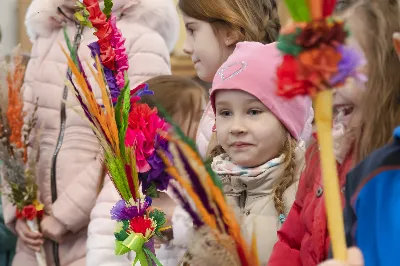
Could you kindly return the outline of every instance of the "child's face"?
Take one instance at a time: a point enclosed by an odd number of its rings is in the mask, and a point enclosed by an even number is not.
[[[238,165],[244,167],[256,167],[278,156],[285,137],[283,128],[280,122],[268,108],[254,96],[246,92],[238,90],[222,90],[216,92],[215,101],[217,138],[219,143],[233,161]]]
[[[183,49],[185,53],[189,55],[194,63],[197,74],[200,79],[207,82],[212,82],[215,74],[221,65],[233,51],[233,48],[230,48],[220,41],[216,35],[210,23],[195,19],[187,16],[183,14],[183,19],[185,23],[187,34]]]
[[[334,117],[334,123],[338,124],[342,124],[345,126],[347,126],[349,122],[358,112],[358,108],[361,102],[362,96],[364,90],[360,86],[362,85],[356,83],[354,79],[349,78],[343,87],[339,88],[335,91],[333,103]]]

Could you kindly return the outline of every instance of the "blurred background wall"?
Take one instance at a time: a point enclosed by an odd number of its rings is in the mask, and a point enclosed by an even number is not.
[[[24,23],[24,18],[27,8],[32,0],[0,0],[1,4],[0,15],[0,27],[2,38],[0,43],[3,47],[5,54],[10,53],[13,47],[20,43],[25,53],[29,53],[31,48],[31,44],[26,34],[26,31]]]

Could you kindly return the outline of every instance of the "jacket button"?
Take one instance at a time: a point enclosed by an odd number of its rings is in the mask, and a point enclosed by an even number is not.
[[[249,211],[245,211],[247,212],[245,213],[247,216],[250,215],[250,210],[247,210]]]
[[[323,193],[323,188],[322,187],[318,188],[318,189],[316,193],[316,197],[321,197],[321,196]]]

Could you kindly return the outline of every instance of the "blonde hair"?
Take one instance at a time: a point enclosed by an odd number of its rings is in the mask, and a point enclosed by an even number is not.
[[[286,206],[284,200],[284,192],[293,184],[297,181],[296,176],[296,156],[295,152],[297,145],[297,141],[287,132],[287,136],[284,142],[281,153],[284,155],[283,168],[282,174],[276,181],[273,187],[273,198],[276,210],[278,214],[286,215],[289,210],[290,206]]]
[[[376,149],[388,143],[392,138],[392,132],[396,126],[400,125],[400,74],[399,76],[400,62],[396,54],[392,41],[393,32],[400,31],[400,9],[398,0],[384,0],[380,1],[366,0],[360,0],[344,15],[352,33],[365,54],[368,63],[367,68],[368,80],[365,93],[363,94],[360,108],[361,112],[361,127],[357,130],[356,137],[356,157],[358,161],[362,160],[369,154]]]
[[[215,32],[221,29],[228,29],[233,30],[239,35],[239,41],[255,41],[265,43],[273,43],[277,38],[279,33],[280,27],[276,3],[275,0],[220,0],[216,1],[208,0],[179,0],[178,6],[185,15],[203,21],[209,22],[212,26]]]

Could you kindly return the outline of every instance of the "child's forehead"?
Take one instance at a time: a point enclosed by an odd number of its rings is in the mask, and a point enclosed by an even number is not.
[[[217,90],[215,93],[215,103],[216,105],[220,104],[237,103],[252,103],[257,102],[262,103],[257,97],[251,94],[250,93],[240,89],[220,89],[222,90]]]
[[[182,17],[185,23],[198,23],[205,22],[200,20],[199,20],[195,18],[189,16],[183,13],[182,12]]]

